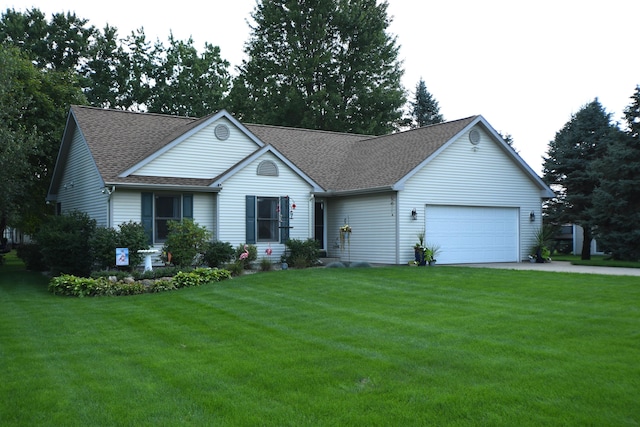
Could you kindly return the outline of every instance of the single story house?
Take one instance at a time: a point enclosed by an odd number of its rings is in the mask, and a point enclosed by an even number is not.
[[[155,249],[160,249],[167,236],[167,221],[189,218],[211,231],[216,240],[231,242],[235,246],[246,243],[256,244],[260,255],[270,246],[275,262],[284,251],[286,239],[316,239],[329,257],[383,264],[404,264],[414,258],[413,247],[424,230],[426,242],[440,245],[439,263],[518,262],[526,260],[541,222],[542,199],[553,197],[553,192],[480,115],[380,137],[241,123],[225,110],[200,119],[79,106],[71,107],[48,196],[60,213],[76,210],[87,212],[100,226],[115,227],[130,220],[142,222]],[[344,225],[350,226],[351,233],[340,233]]]

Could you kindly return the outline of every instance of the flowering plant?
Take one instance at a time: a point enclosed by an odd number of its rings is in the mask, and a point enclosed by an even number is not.
[[[344,225],[340,227],[340,231],[343,232],[349,233],[352,232],[352,227],[347,224]]]

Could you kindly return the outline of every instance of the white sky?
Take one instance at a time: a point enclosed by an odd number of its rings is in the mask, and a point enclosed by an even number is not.
[[[405,72],[404,87],[412,92],[421,76],[425,81],[428,91],[437,99],[446,121],[482,114],[496,130],[512,135],[518,152],[536,172],[541,173],[542,158],[555,134],[582,106],[597,97],[614,119],[619,121],[640,79],[640,57],[638,53],[640,4],[639,0],[542,0],[534,1],[496,0],[389,0],[389,15],[394,20],[389,31],[397,37]],[[101,29],[107,23],[118,28],[121,37],[142,26],[148,39],[166,42],[171,31],[178,40],[193,37],[196,48],[203,48],[205,41],[221,47],[221,56],[230,62],[232,74],[243,58],[243,48],[249,33],[248,20],[257,0],[163,2],[135,0],[90,1],[86,0],[0,0],[0,11],[12,8],[23,11],[36,6],[50,18],[52,13],[72,11]]]

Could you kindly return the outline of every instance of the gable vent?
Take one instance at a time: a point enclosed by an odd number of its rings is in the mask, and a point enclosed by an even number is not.
[[[471,143],[471,144],[476,145],[480,142],[480,132],[477,130],[474,129],[470,131],[469,135],[469,139]]]
[[[223,141],[228,139],[230,135],[230,131],[228,126],[224,124],[220,124],[215,127],[214,132],[215,136],[220,140]]]
[[[258,165],[257,170],[257,175],[268,176],[278,176],[278,169],[276,164],[272,161],[268,160],[264,160]]]

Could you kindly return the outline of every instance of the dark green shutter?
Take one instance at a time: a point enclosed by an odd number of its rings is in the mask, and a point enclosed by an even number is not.
[[[141,220],[145,233],[147,237],[148,244],[153,244],[153,193],[141,193]]]
[[[289,239],[289,215],[290,211],[289,202],[289,196],[280,197],[280,211],[281,215],[280,232],[280,243],[286,243]]]
[[[256,244],[256,196],[246,196],[246,244]]]
[[[182,197],[183,206],[182,209],[183,215],[182,213],[182,218],[186,218],[193,219],[193,194],[184,194]]]

